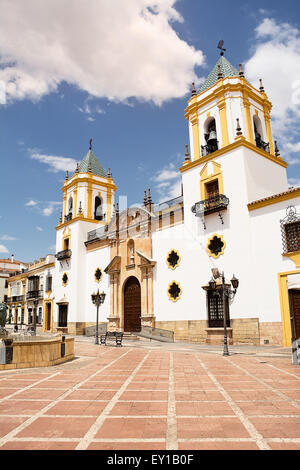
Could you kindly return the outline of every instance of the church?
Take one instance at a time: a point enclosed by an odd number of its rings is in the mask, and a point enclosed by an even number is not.
[[[140,206],[120,210],[115,195],[117,187],[110,170],[105,171],[93,151],[91,140],[89,150],[72,175],[67,174],[63,187],[63,209],[56,230],[56,259],[52,269],[52,289],[48,293],[48,328],[70,334],[84,334],[86,328],[96,324],[96,309],[90,296],[98,290],[107,294],[99,310],[99,322],[107,324],[107,330],[138,334],[145,326],[173,332],[175,340],[213,344],[223,343],[224,321],[226,321],[229,344],[279,345],[290,346],[292,337],[300,337],[300,188],[290,188],[287,179],[287,164],[273,139],[270,116],[272,105],[260,80],[258,89],[248,82],[240,65],[238,70],[221,53],[220,58],[198,91],[194,85],[185,112],[189,133],[189,142],[186,146],[185,159],[178,170],[182,178],[181,193],[176,198],[159,204],[153,203],[150,190],[146,190]],[[222,272],[229,295],[219,296],[216,288],[222,281]],[[238,288],[232,289],[231,280],[238,280]]]

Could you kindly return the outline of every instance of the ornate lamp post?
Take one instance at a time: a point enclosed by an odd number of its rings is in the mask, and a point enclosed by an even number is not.
[[[104,292],[100,293],[98,288],[97,294],[93,293],[91,296],[93,304],[96,305],[97,308],[96,325],[95,344],[99,344],[98,329],[98,320],[99,308],[104,302],[106,295]]]
[[[221,296],[223,305],[223,313],[224,335],[224,339],[223,343],[224,345],[223,352],[223,356],[229,356],[228,343],[226,317],[225,305],[225,301],[226,297],[232,300],[236,293],[237,289],[239,285],[239,280],[233,275],[231,282],[233,289],[231,291],[230,287],[226,286],[224,273],[223,271],[221,276],[218,269],[212,269],[213,275],[213,279],[209,283],[210,288],[214,291],[214,295]],[[222,283],[220,287],[217,287],[216,279],[221,277]]]
[[[34,304],[33,311],[33,320],[32,335],[35,336],[36,336],[36,320],[37,310],[38,300],[39,299],[35,298],[33,304]]]

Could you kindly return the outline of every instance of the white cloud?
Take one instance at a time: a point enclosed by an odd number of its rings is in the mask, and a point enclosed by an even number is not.
[[[40,226],[36,226],[36,230],[42,232],[43,230]]]
[[[25,204],[28,208],[29,207],[36,206],[37,204],[37,202],[33,200],[31,200],[29,201]]]
[[[29,150],[30,154],[30,158],[38,161],[44,164],[48,165],[48,171],[56,173],[60,171],[67,171],[74,172],[75,170],[77,161],[72,158],[60,156],[56,156],[44,154],[35,151],[34,149]]]
[[[9,251],[5,246],[0,244],[0,253],[9,253]]]
[[[116,101],[125,102],[132,97],[142,101],[152,101],[158,105],[167,100],[185,95],[190,90],[191,82],[197,80],[194,68],[204,63],[203,53],[179,38],[172,26],[173,22],[183,22],[183,18],[174,7],[176,0],[113,0],[73,0],[71,9],[69,0],[6,0],[0,0],[0,79],[6,86],[6,102],[28,98],[36,101],[46,94],[57,90],[59,84],[64,81],[85,91],[91,96]]]
[[[160,203],[174,198],[181,195],[181,175],[174,163],[169,163],[156,173],[156,174],[149,179],[155,183],[154,190],[158,193],[159,197],[158,203]]]
[[[300,178],[296,178],[290,177],[292,178],[288,178],[288,182],[289,186],[296,187],[300,186]]]
[[[254,86],[259,87],[259,78],[262,78],[264,87],[267,94],[273,105],[272,114],[272,123],[274,138],[279,140],[281,155],[291,164],[300,163],[300,156],[294,154],[300,151],[299,147],[300,99],[300,30],[287,23],[275,21],[273,18],[265,18],[258,26],[255,31],[257,40],[254,53],[245,65],[245,72],[248,79]],[[293,153],[292,157],[287,153]]]
[[[42,215],[47,217],[53,214],[56,210],[62,206],[62,203],[57,201],[35,201],[34,200],[35,204],[25,204],[25,206],[27,206],[31,207],[37,212]],[[40,231],[42,231],[41,227],[37,226],[36,229]]]
[[[0,237],[0,240],[8,241],[12,241],[17,240],[17,238],[12,236],[6,235],[2,235],[4,236]]]

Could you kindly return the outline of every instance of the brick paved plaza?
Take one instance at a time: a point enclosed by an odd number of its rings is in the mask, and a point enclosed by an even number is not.
[[[165,345],[159,348],[126,344],[123,348],[97,346],[90,342],[75,341],[76,360],[52,368],[5,371],[0,373],[0,449],[97,450],[166,450],[225,450],[276,450],[300,450],[300,366],[292,366],[290,355],[281,356],[246,353],[233,353],[228,357],[223,357],[221,351],[209,352],[196,346],[189,349]]]

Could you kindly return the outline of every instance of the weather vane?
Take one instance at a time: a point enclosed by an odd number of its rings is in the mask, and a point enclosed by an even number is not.
[[[92,137],[89,141],[89,148],[91,151],[92,147]]]
[[[227,50],[223,48],[224,42],[223,40],[220,40],[217,47],[221,50],[220,55],[223,56],[225,51]]]

